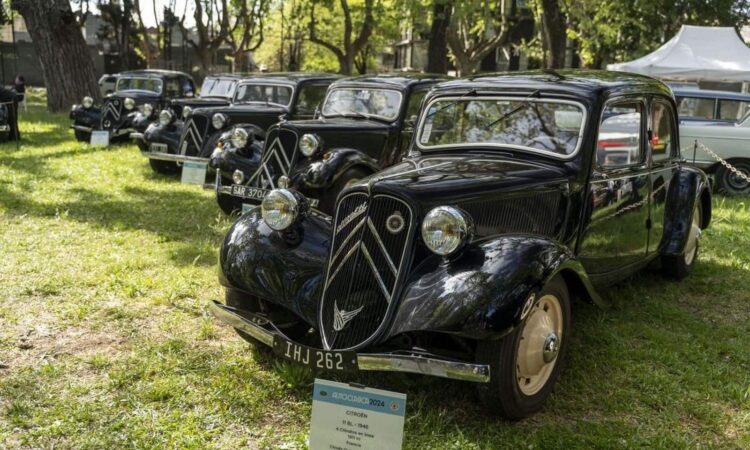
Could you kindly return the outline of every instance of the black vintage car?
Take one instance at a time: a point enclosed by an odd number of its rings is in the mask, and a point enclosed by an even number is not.
[[[149,152],[156,155],[163,153],[176,155],[185,122],[195,108],[227,106],[231,104],[238,84],[243,79],[243,75],[233,74],[220,74],[206,77],[201,87],[198,97],[173,99],[164,109],[159,112],[158,119],[149,124],[143,133],[131,133],[131,138],[135,140],[142,152]],[[149,162],[154,170],[161,173],[173,173],[179,169],[175,162],[158,159],[150,158]]]
[[[254,127],[236,126],[223,136],[211,158],[211,166],[219,170],[221,176],[217,177],[217,200],[221,208],[228,214],[246,206],[258,204],[269,190],[281,185],[296,189],[308,198],[311,206],[327,214],[332,214],[338,194],[347,186],[402,159],[405,155],[413,133],[414,123],[425,95],[433,85],[445,78],[431,75],[380,75],[349,78],[331,84],[317,119],[283,121],[269,128],[262,153],[256,150],[259,146],[252,137],[258,134]]]
[[[252,124],[259,134],[257,139],[263,139],[266,130],[283,116],[287,118],[311,118],[326,92],[328,85],[336,79],[338,75],[306,73],[278,73],[274,74],[259,74],[242,80],[237,86],[232,104],[226,106],[199,108],[192,110],[184,120],[180,137],[176,150],[172,153],[170,149],[157,151],[150,149],[143,154],[151,159],[180,164],[187,161],[208,162],[209,157],[215,148],[219,138],[229,127],[239,124]]]
[[[73,121],[72,127],[77,141],[89,141],[92,131],[103,130],[109,131],[111,140],[126,140],[131,133],[144,131],[155,118],[157,112],[166,107],[172,99],[195,96],[195,88],[193,79],[185,73],[165,70],[137,70],[118,73],[115,92],[105,98],[101,106],[95,106],[92,97],[85,97],[80,105],[73,105],[69,116]]]
[[[426,97],[409,157],[399,164],[350,186],[339,196],[333,220],[311,210],[304,196],[294,189],[273,189],[260,206],[240,217],[228,232],[220,251],[220,281],[226,290],[226,304],[212,302],[211,311],[251,342],[272,347],[280,357],[316,368],[336,371],[367,370],[411,372],[476,382],[486,407],[513,420],[539,411],[558,377],[571,344],[571,299],[576,298],[602,305],[599,290],[642,269],[660,270],[676,279],[686,276],[697,262],[700,233],[711,220],[711,195],[706,175],[681,158],[674,97],[666,85],[648,77],[611,72],[563,71],[489,75],[440,84]],[[617,131],[635,136],[635,155],[627,162],[599,157],[601,133],[624,116],[633,127]],[[658,146],[652,137],[660,129]]]

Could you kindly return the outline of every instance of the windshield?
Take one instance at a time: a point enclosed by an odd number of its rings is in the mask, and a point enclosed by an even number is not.
[[[581,140],[585,118],[585,111],[582,105],[568,101],[533,98],[493,98],[457,98],[439,99],[430,103],[423,117],[418,140],[419,146],[426,149],[431,148],[484,145],[515,148],[548,153],[560,156],[569,156],[576,152]]]
[[[366,88],[346,88],[332,90],[327,97],[322,109],[322,113],[324,117],[339,116],[350,116],[377,117],[392,121],[398,117],[402,98],[401,92],[395,90]]]
[[[143,78],[128,77],[124,78],[119,78],[116,85],[116,91],[135,90],[141,90],[150,91],[159,94],[162,92],[162,80],[157,78]]]
[[[288,107],[291,102],[293,90],[290,86],[267,84],[254,84],[241,84],[237,89],[235,97],[235,103],[257,103],[274,104]]]
[[[237,84],[237,80],[232,79],[208,77],[204,81],[201,87],[200,94],[203,97],[222,97],[231,98]]]

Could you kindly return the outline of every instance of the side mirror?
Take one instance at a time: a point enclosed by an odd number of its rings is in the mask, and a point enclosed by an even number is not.
[[[318,105],[316,105],[313,115],[313,119],[315,120],[319,118],[321,114],[320,105],[319,103]]]

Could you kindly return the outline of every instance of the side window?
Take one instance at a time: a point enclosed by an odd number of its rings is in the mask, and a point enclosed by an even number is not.
[[[652,160],[657,161],[668,159],[673,153],[673,136],[675,135],[673,114],[671,108],[665,103],[657,100],[653,105],[651,113],[651,138]]]
[[[715,102],[714,98],[682,97],[677,99],[678,116],[682,117],[713,120],[715,119],[715,109],[714,111]]]
[[[405,119],[409,119],[414,116],[418,116],[422,102],[427,93],[427,89],[420,89],[412,92],[410,96],[408,105],[407,106]]]
[[[326,94],[327,89],[327,85],[316,85],[308,84],[302,88],[299,94],[296,107],[296,114],[307,114],[311,115],[314,114],[316,108],[320,107]]]
[[[180,82],[178,78],[171,78],[166,80],[165,87],[165,95],[168,97],[176,97],[180,96],[181,90]]]
[[[719,119],[724,120],[739,121],[745,117],[750,110],[750,104],[744,101],[730,100],[719,100]]]
[[[186,97],[190,97],[194,96],[195,92],[195,89],[192,81],[188,78],[181,78],[182,87],[181,85],[181,87],[182,95]]]
[[[643,118],[643,107],[642,103],[634,101],[608,104],[605,108],[599,130],[596,153],[598,165],[603,168],[621,167],[641,163],[643,159],[643,148],[641,144],[641,126]]]

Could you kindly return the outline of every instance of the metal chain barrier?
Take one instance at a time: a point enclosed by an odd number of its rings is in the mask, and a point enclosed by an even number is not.
[[[696,139],[692,148],[694,150],[697,148],[702,150],[718,162],[736,176],[745,181],[750,183],[750,177],[734,167],[722,158],[709,148],[697,140]],[[690,150],[690,147],[686,147],[682,150]]]

